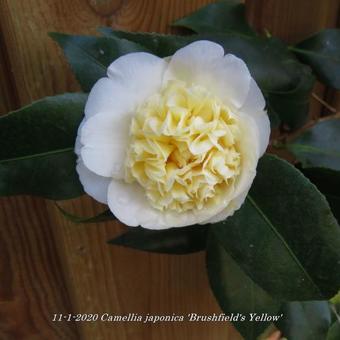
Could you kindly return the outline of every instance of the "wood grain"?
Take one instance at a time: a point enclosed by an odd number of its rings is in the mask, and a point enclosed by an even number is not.
[[[17,104],[17,94],[16,90],[13,86],[14,83],[11,70],[7,51],[2,47],[0,54],[0,74],[2,75],[0,78],[0,115],[4,114],[10,110],[14,109]],[[1,25],[0,23],[0,46],[3,47],[4,45],[4,38],[2,34]]]
[[[253,26],[261,32],[268,31],[273,35],[278,37],[291,44],[297,43],[312,34],[324,28],[332,27],[336,26],[339,13],[340,3],[338,0],[299,0],[295,1],[285,0],[246,0],[248,17]]]
[[[161,323],[157,324],[85,322],[76,324],[64,322],[51,323],[52,313],[108,313],[120,315],[130,313],[170,315],[194,312],[200,314],[220,313],[220,309],[209,290],[202,253],[188,256],[168,256],[145,253],[106,245],[106,241],[124,230],[120,223],[106,223],[95,225],[77,225],[69,223],[59,213],[52,202],[26,197],[0,199],[0,339],[11,340],[29,339],[164,340],[182,339],[195,340],[237,340],[241,338],[230,325],[219,323]],[[0,80],[0,94],[4,99],[0,104],[0,110],[18,107],[41,97],[79,89],[60,49],[47,36],[47,31],[56,31],[94,35],[96,26],[108,25],[121,29],[164,32],[172,32],[168,23],[213,0],[50,0],[0,0],[1,45],[0,70],[6,76]],[[338,2],[333,0],[248,0],[247,5],[249,18],[257,28],[265,27],[273,33],[290,42],[294,42],[317,29],[332,24]],[[62,202],[63,207],[77,214],[86,216],[102,210],[102,206],[93,202],[89,197]]]
[[[23,197],[0,199],[0,316],[0,339],[5,340],[28,339],[78,339],[74,324],[65,325],[51,322],[53,313],[67,313],[72,309],[57,250],[58,246],[52,236],[52,224],[47,211],[45,202],[41,199]]]

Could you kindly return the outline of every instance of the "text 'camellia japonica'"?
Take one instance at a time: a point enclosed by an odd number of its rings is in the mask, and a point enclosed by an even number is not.
[[[148,53],[131,53],[117,59],[109,67],[107,73],[108,77],[100,79],[91,90],[85,109],[85,117],[79,128],[75,151],[78,156],[77,172],[86,192],[100,202],[107,203],[115,216],[126,225],[157,229],[218,222],[233,214],[243,203],[254,179],[258,160],[267,148],[270,132],[270,126],[263,96],[244,62],[233,55],[225,55],[222,46],[208,41],[197,41],[177,51],[172,57],[163,59]]]

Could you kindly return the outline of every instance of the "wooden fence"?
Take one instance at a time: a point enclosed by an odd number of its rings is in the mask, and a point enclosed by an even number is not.
[[[205,270],[203,253],[185,256],[169,256],[144,253],[107,245],[106,241],[119,233],[124,228],[118,223],[104,223],[96,225],[76,225],[68,222],[59,214],[52,202],[41,199],[21,196],[0,200],[0,340],[76,339],[149,340],[205,340],[240,339],[238,333],[230,326],[220,323],[162,323],[158,324],[94,322],[52,322],[53,313],[100,313],[123,314],[130,313],[170,315],[194,312],[201,314],[219,313],[220,310],[209,289]],[[50,31],[86,34],[96,34],[96,27],[107,25],[115,28],[139,31],[171,32],[168,23],[212,1],[208,0],[0,0],[0,113],[4,113],[42,97],[79,89],[62,52],[46,34]],[[261,30],[265,29],[288,42],[293,43],[320,29],[336,26],[340,7],[339,0],[247,0],[247,16],[254,26]],[[103,209],[87,197],[62,203],[63,207],[77,214],[88,216]],[[340,98],[335,92],[319,86],[314,90],[334,105],[339,107]],[[318,115],[323,108],[314,101],[311,112]]]

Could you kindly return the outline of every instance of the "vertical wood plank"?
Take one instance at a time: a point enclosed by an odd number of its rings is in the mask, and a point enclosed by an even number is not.
[[[2,34],[1,23],[0,26],[0,46],[1,47],[0,54],[0,74],[2,75],[0,79],[0,115],[7,113],[10,110],[12,110],[17,107],[18,103],[16,90],[13,85],[13,81],[12,76],[10,65],[8,61],[8,55],[6,49],[4,48],[4,40]]]
[[[40,199],[16,197],[17,198],[0,199],[0,339],[8,340],[59,339],[67,339],[74,340],[78,338],[76,329],[73,323],[68,324],[52,322],[53,313],[69,313],[72,309],[65,282],[55,242],[51,236],[53,227],[44,202]]]

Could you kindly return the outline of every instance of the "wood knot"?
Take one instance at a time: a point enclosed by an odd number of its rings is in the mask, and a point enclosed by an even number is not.
[[[122,5],[124,0],[88,0],[88,2],[91,8],[97,13],[102,16],[110,16],[114,14]]]

